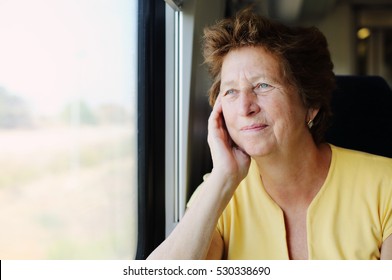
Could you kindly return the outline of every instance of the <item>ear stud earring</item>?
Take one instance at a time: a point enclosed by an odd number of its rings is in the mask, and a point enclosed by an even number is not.
[[[312,119],[308,121],[307,124],[308,128],[311,129],[312,128],[314,124]]]

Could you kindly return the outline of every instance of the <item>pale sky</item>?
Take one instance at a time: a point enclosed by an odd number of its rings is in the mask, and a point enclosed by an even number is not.
[[[58,113],[68,101],[83,99],[93,106],[104,103],[129,104],[133,106],[135,102],[136,80],[137,4],[137,0],[0,0],[0,87],[4,88],[9,92],[19,96],[30,103],[33,110],[39,114],[47,114]]]

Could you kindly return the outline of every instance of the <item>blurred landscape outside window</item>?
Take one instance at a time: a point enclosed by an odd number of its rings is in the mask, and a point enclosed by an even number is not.
[[[133,259],[136,251],[137,218],[136,109],[137,0],[5,0],[0,3],[0,259]]]

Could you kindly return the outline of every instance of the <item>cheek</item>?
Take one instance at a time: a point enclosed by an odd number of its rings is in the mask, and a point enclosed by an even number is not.
[[[295,133],[300,132],[304,122],[305,115],[303,112],[302,108],[298,107],[293,107],[287,106],[279,111],[273,112],[276,121],[274,126],[276,134],[283,135],[291,134]]]

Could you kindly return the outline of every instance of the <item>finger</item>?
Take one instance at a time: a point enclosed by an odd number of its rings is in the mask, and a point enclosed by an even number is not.
[[[214,104],[221,103],[221,101],[222,95],[219,93],[215,102],[216,103]]]
[[[219,96],[215,103],[212,111],[209,118],[209,129],[218,128],[222,127],[223,123],[222,122],[222,106],[220,100]]]

